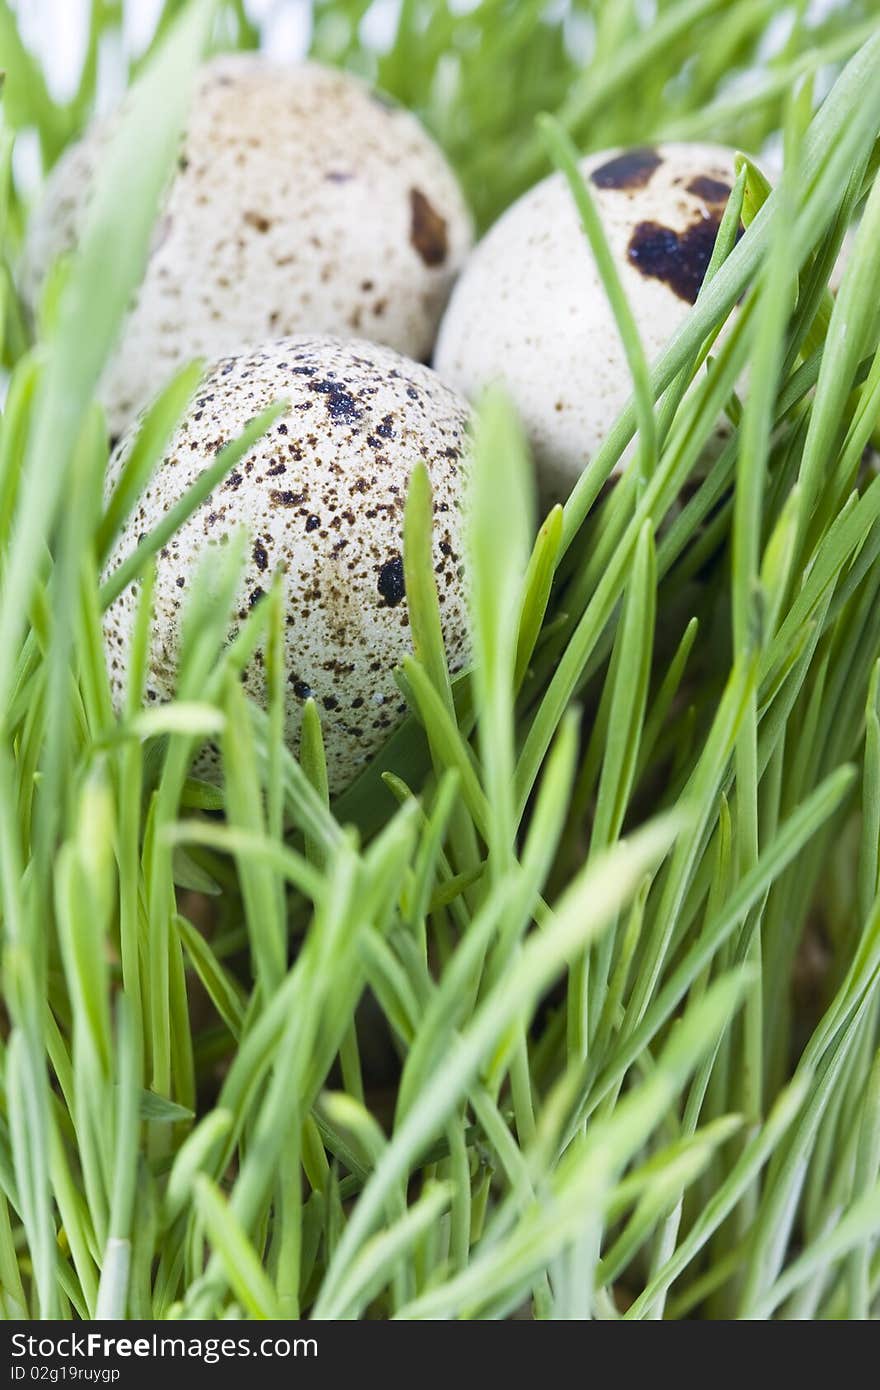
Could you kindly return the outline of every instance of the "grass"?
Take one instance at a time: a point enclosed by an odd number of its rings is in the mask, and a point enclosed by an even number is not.
[[[175,703],[142,710],[154,553],[268,423],[258,419],[128,565],[142,592],[124,711],[113,715],[103,658],[100,616],[123,580],[102,586],[102,562],[198,380],[187,367],[154,405],[114,496],[102,496],[108,444],[94,389],[141,269],[198,57],[213,43],[251,45],[259,36],[239,3],[167,3],[154,45],[134,63],[135,99],[107,157],[82,247],[52,285],[39,341],[31,344],[12,279],[26,213],[10,160],[17,133],[35,128],[48,165],[84,124],[93,101],[100,38],[121,20],[121,4],[97,0],[80,92],[58,105],[0,2],[0,66],[6,69],[1,190],[3,355],[11,377],[0,429],[0,891],[6,1024],[0,1049],[0,1301],[4,1318],[872,1318],[880,1300],[880,487],[867,452],[880,418],[880,25],[873,0],[849,0],[818,21],[807,4],[706,0],[571,5],[485,0],[470,9],[404,0],[390,49],[371,51],[358,24],[367,3],[320,0],[313,52],[369,75],[421,115],[451,154],[482,224],[554,164],[565,174],[602,273],[633,372],[634,396],[564,507],[536,518],[529,461],[510,405],[491,394],[476,420],[467,529],[474,668],[449,679],[430,564],[431,481],[414,473],[405,514],[405,570],[414,648],[399,677],[411,714],[361,781],[328,805],[319,711],[309,706],[298,751],[282,745],[281,597],[277,586],[224,646],[243,550],[235,544],[192,586]],[[774,192],[746,156],[696,308],[656,363],[646,363],[575,153],[660,136],[721,138],[753,152],[775,137],[786,159]],[[225,795],[187,777],[192,752],[209,733],[224,750]],[[257,645],[267,652],[268,708],[248,703],[238,677]],[[860,224],[836,300],[826,289],[847,226]],[[708,465],[705,444],[724,409],[736,428]],[[612,490],[604,486],[636,431],[638,460]]]

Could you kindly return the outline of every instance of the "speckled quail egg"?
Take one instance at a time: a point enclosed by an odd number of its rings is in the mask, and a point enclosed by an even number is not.
[[[247,528],[249,551],[238,601],[239,621],[269,588],[275,571],[283,574],[288,741],[295,749],[304,701],[313,695],[322,717],[331,791],[343,790],[371,758],[405,711],[393,673],[411,647],[402,553],[403,516],[409,476],[419,460],[427,466],[434,496],[434,566],[450,668],[460,670],[467,657],[466,604],[461,573],[461,500],[465,481],[468,408],[429,368],[406,360],[388,348],[357,340],[296,336],[215,363],[110,556],[110,574],[253,416],[281,397],[291,406],[173,537],[158,558],[147,699],[160,702],[174,696],[180,626],[195,569],[235,528]],[[137,601],[137,585],[130,585],[108,610],[105,620],[105,643],[114,699],[122,699]],[[245,689],[258,700],[266,698],[260,653],[246,672]],[[120,442],[110,464],[108,487],[119,477],[136,433],[131,429]],[[209,745],[199,754],[195,774],[218,781],[218,750]]]
[[[531,442],[545,500],[562,500],[601,445],[633,389],[617,327],[566,181],[557,173],[538,184],[506,211],[476,248],[452,295],[441,326],[434,365],[442,377],[471,399],[491,380],[501,380],[518,408]],[[734,176],[734,150],[711,145],[673,144],[590,155],[580,165],[596,204],[649,360],[653,361],[688,314],[702,284]]]
[[[238,54],[209,61],[200,76],[179,160],[156,228],[147,272],[101,390],[112,433],[118,433],[182,363],[196,357],[212,358],[300,331],[369,338],[419,360],[428,359],[452,282],[471,244],[471,220],[455,177],[439,149],[410,113],[387,103],[358,78],[314,64],[282,68],[259,56]],[[76,244],[101,153],[116,125],[113,117],[97,124],[62,158],[32,219],[23,279],[32,303],[53,259]]]

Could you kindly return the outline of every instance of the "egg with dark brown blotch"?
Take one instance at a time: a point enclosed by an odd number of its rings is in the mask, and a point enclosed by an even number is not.
[[[440,329],[434,364],[441,377],[472,400],[491,382],[501,382],[517,407],[531,444],[545,501],[563,500],[601,446],[632,393],[632,379],[618,328],[567,182],[556,173],[535,186],[506,211],[477,246],[455,288]],[[655,360],[690,312],[701,288],[735,176],[735,151],[720,145],[667,144],[591,154],[579,164],[592,196],[649,363]],[[728,424],[719,420],[718,439],[730,432]],[[620,472],[632,454],[631,449],[615,471]]]
[[[100,389],[112,434],[117,434],[157,392],[175,368],[196,357],[209,359],[296,332],[327,333],[382,342],[419,361],[430,357],[442,308],[472,240],[471,219],[456,179],[441,151],[410,112],[386,102],[357,77],[313,64],[284,68],[261,56],[238,54],[212,59],[200,74],[178,163],[162,206],[144,279]],[[95,175],[118,120],[112,117],[97,123],[59,160],[29,227],[23,281],[32,304],[55,257],[77,245]]]
[[[112,572],[254,416],[280,398],[290,407],[171,539],[158,556],[147,688],[148,701],[173,699],[182,620],[195,570],[239,528],[248,529],[248,555],[237,603],[237,621],[244,620],[281,571],[285,610],[284,650],[287,686],[286,738],[295,751],[304,701],[313,696],[321,713],[331,791],[342,791],[364,768],[406,711],[393,673],[412,648],[403,564],[403,516],[410,474],[419,461],[426,465],[433,489],[433,567],[450,669],[460,670],[468,656],[467,614],[462,569],[462,498],[465,484],[468,408],[431,370],[380,346],[360,341],[301,336],[270,343],[249,353],[220,360],[211,369],[117,542],[107,569]],[[114,698],[121,705],[140,586],[131,584],[113,604],[105,616],[105,645]],[[260,703],[267,698],[261,654],[247,669],[244,688]],[[110,463],[108,487],[118,480],[136,437],[134,428],[122,439]],[[219,780],[219,752],[209,744],[197,757],[195,775]]]

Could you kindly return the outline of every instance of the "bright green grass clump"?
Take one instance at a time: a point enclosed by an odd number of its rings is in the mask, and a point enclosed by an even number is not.
[[[405,519],[405,569],[415,652],[399,676],[412,716],[358,785],[328,808],[319,715],[309,707],[298,761],[282,745],[281,603],[274,589],[223,649],[242,551],[234,543],[193,586],[175,704],[142,710],[155,534],[145,538],[131,567],[143,594],[124,714],[113,717],[101,646],[102,560],[197,381],[183,371],[146,419],[131,472],[105,506],[106,435],[93,392],[142,267],[197,61],[208,46],[256,42],[241,2],[170,0],[121,132],[109,151],[84,241],[57,287],[40,342],[31,345],[11,280],[25,212],[10,173],[14,132],[35,127],[50,163],[88,117],[101,35],[119,23],[122,4],[96,0],[81,94],[58,107],[0,0],[0,64],[5,70],[2,196],[4,356],[12,374],[0,432],[0,882],[6,1024],[0,1055],[0,1302],[4,1316],[420,1318],[872,1317],[880,1302],[880,483],[865,456],[880,414],[880,29],[875,0],[850,0],[816,23],[807,4],[757,0],[657,0],[577,0],[569,9],[535,0],[483,0],[467,13],[441,0],[404,0],[393,48],[377,55],[359,37],[367,0],[317,0],[314,53],[368,73],[422,115],[449,151],[484,222],[555,162],[565,173],[600,261],[602,234],[574,158],[577,149],[665,136],[717,136],[752,151],[780,132],[786,172],[772,195],[745,157],[704,288],[687,323],[649,373],[621,308],[635,397],[567,503],[536,526],[528,461],[509,405],[491,396],[478,416],[468,526],[474,670],[450,683],[429,556],[431,492],[426,472],[413,475]],[[209,734],[225,753],[226,797],[186,778],[191,752]],[[267,653],[269,710],[249,705],[237,677],[258,645]],[[826,287],[847,227],[860,226],[836,301]],[[706,472],[704,445],[726,408],[736,432]],[[603,487],[638,426],[637,461],[613,490]],[[267,426],[265,418],[217,461],[218,474]]]

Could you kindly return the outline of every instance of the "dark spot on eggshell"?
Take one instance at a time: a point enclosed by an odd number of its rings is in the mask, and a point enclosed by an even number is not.
[[[285,490],[271,490],[270,495],[272,502],[281,507],[290,508],[300,505],[305,499],[305,493]]]
[[[709,175],[697,175],[687,185],[687,191],[696,197],[710,204],[718,204],[725,203],[731,192],[731,186],[722,180]]]
[[[630,238],[627,254],[630,263],[646,277],[662,281],[680,298],[692,304],[696,301],[712,255],[721,219],[720,212],[698,219],[680,232],[652,221],[640,222],[634,229]]]
[[[263,236],[270,231],[273,221],[264,215],[248,209],[244,214],[243,221]]]
[[[432,267],[443,265],[448,253],[448,227],[446,219],[435,209],[421,190],[414,188],[410,190],[410,204],[411,214],[410,237],[411,243],[425,264]]]
[[[384,563],[379,571],[377,587],[386,607],[392,608],[398,606],[405,596],[405,585],[403,563],[401,556],[397,555]]]
[[[339,170],[330,170],[325,175],[326,181],[337,184],[348,183],[354,179],[354,175],[352,172]]]
[[[642,147],[627,151],[605,163],[592,172],[591,180],[600,189],[617,190],[629,190],[644,188],[663,161],[657,150],[649,147]]]
[[[258,570],[263,571],[267,569],[269,562],[268,551],[259,539],[254,544],[252,553],[254,562]]]
[[[329,378],[309,382],[309,389],[321,394],[325,397],[326,406],[331,419],[338,424],[355,424],[362,419],[363,414],[354,397],[336,380]]]
[[[299,698],[304,700],[310,698],[313,694],[311,687],[297,676],[291,675],[289,679],[295,695]]]

